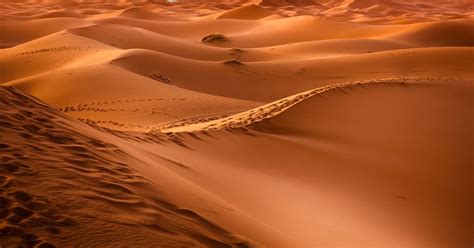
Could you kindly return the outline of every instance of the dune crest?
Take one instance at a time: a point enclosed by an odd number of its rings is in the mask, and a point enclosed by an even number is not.
[[[227,117],[195,124],[186,125],[186,122],[182,123],[175,123],[170,126],[159,127],[158,130],[165,133],[184,132],[209,131],[224,130],[222,129],[242,128],[262,121],[273,117],[284,112],[293,106],[307,99],[326,92],[329,91],[340,91],[344,92],[344,90],[359,86],[364,88],[372,84],[399,84],[403,86],[409,83],[410,79],[400,78],[402,79],[396,79],[374,80],[366,81],[350,82],[339,84],[334,84],[307,91],[278,100],[250,110]],[[415,79],[419,81],[424,79]]]
[[[245,6],[227,11],[221,14],[219,14],[218,19],[234,19],[255,20],[265,18],[270,16],[274,13],[263,8],[255,4],[251,4]]]

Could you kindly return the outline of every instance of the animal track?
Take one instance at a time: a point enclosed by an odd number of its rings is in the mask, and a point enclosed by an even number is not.
[[[88,124],[96,125],[99,124],[108,124],[119,127],[136,128],[143,128],[145,127],[141,125],[129,124],[120,123],[113,121],[107,120],[109,121],[101,120],[93,120],[86,118],[76,118],[79,120]]]
[[[18,53],[13,56],[20,56],[29,55],[40,54],[44,53],[55,52],[70,51],[72,50],[77,51],[81,51],[91,49],[100,49],[96,47],[86,46],[88,47],[72,46],[64,46],[60,47],[46,48],[36,50],[21,52],[23,53]]]
[[[227,114],[213,115],[193,117],[191,118],[181,119],[177,121],[165,124],[166,125],[161,125],[158,127],[153,128],[154,131],[164,130],[165,129],[183,126],[211,121],[216,120],[230,116],[230,114],[234,113],[231,113]]]
[[[144,102],[165,101],[183,101],[187,99],[181,98],[147,98],[145,99],[122,99],[114,101],[95,102],[76,105],[70,105],[63,107],[59,108],[60,111],[68,112],[69,111],[80,111],[84,110],[99,111],[107,110],[109,109],[101,108],[94,108],[90,106],[107,105],[108,105],[120,103],[127,103]],[[132,110],[128,109],[124,110],[116,109],[116,111],[133,111],[134,109]],[[156,109],[158,108],[153,108]]]
[[[108,108],[104,108],[84,107],[68,106],[66,107],[57,109],[65,113],[70,112],[139,112],[151,114],[157,114],[170,117],[173,118],[180,118],[178,117],[164,112],[158,111],[156,110],[161,110],[162,108],[141,109],[136,108],[134,109],[128,109],[120,108],[122,109]]]

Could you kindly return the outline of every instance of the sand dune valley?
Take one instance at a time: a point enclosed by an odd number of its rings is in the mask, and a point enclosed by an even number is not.
[[[336,248],[472,248],[474,244],[473,165],[474,0],[171,0],[1,0],[0,5],[0,247],[85,247]]]

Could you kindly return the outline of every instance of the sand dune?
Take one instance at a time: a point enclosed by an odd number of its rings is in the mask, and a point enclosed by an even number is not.
[[[472,21],[448,21],[446,22],[439,22],[417,25],[403,33],[394,35],[393,39],[419,44],[426,46],[466,46],[473,47],[474,33],[471,31],[473,23]]]
[[[327,0],[249,0],[112,1],[6,0],[0,2],[0,150],[0,247],[234,247],[312,248],[316,247],[431,248],[472,247],[472,148],[474,60],[473,1]]]
[[[218,19],[236,19],[253,20],[260,19],[274,15],[273,12],[266,10],[259,6],[254,4],[250,4],[250,5],[243,6],[243,7],[230,10],[223,13],[219,13]]]
[[[132,29],[119,25],[95,25],[82,28],[68,30],[71,33],[85,37],[122,49],[134,49],[139,48],[152,50],[181,57],[198,60],[210,60],[217,61],[226,59],[231,57],[227,51],[227,49],[221,49],[204,45],[199,43],[160,34],[143,29],[138,28]],[[131,37],[124,40],[122,37]],[[120,33],[120,37],[116,35]]]
[[[283,15],[290,16],[300,15],[304,14],[321,16],[367,23],[415,23],[428,20],[466,19],[472,19],[474,11],[474,2],[467,0],[450,1],[436,0],[385,0],[381,1],[375,0],[261,0],[260,5],[264,6]]]
[[[2,106],[1,110],[2,154],[1,174],[2,194],[0,198],[2,218],[0,242],[7,247],[21,245],[29,247],[37,244],[41,247],[52,247],[51,243],[60,246],[71,244],[80,244],[86,246],[96,246],[100,244],[148,247],[174,247],[178,246],[197,247],[204,245],[215,247],[227,247],[232,244],[241,247],[251,247],[253,243],[240,238],[218,226],[192,210],[177,206],[164,198],[167,193],[163,192],[163,185],[157,185],[143,177],[137,168],[132,168],[133,164],[144,164],[140,160],[132,157],[128,152],[113,144],[101,141],[104,134],[67,117],[46,105],[12,88],[0,87]],[[160,184],[180,181],[179,177],[161,171],[162,177]],[[203,191],[200,198],[212,202],[216,202]],[[189,184],[189,189],[197,196],[200,190]],[[48,151],[46,155],[39,158],[38,153]],[[24,119],[30,119],[28,123],[24,124]]]
[[[50,73],[15,81],[8,84],[40,97],[70,115],[78,118],[104,122],[100,126],[107,126],[115,129],[138,130],[149,129],[156,125],[196,116],[219,116],[231,114],[257,106],[260,103],[215,96],[185,90],[169,85],[173,81],[165,83],[158,73],[149,77],[142,77],[115,67],[105,66],[96,66],[62,70],[55,73]],[[112,124],[121,123],[122,127]],[[62,89],[59,96],[57,89]],[[120,81],[124,81],[120,85],[116,83]],[[170,106],[180,105],[175,108]]]
[[[154,12],[142,7],[132,7],[124,10],[120,10],[120,12],[119,16],[129,17],[133,18],[144,19],[148,19],[164,21],[172,21],[181,20],[178,18],[172,18],[174,17],[164,15]]]
[[[27,42],[40,37],[69,28],[90,25],[90,23],[84,20],[75,18],[70,18],[67,17],[63,18],[52,18],[42,19],[27,21],[2,21],[0,24],[0,30],[2,30],[2,35],[0,43],[3,47],[10,47]]]
[[[339,84],[335,84],[318,88],[281,99],[238,114],[223,118],[206,122],[202,122],[190,125],[182,124],[179,126],[169,127],[165,127],[159,131],[167,133],[170,132],[186,132],[209,131],[238,128],[243,128],[250,125],[264,121],[285,112],[287,110],[297,104],[315,96],[330,91],[344,91],[344,89],[358,86],[363,87],[369,86],[373,84],[399,84],[404,85],[407,83],[407,79],[392,79],[388,80],[384,80],[362,81]]]
[[[441,81],[396,81],[389,83],[349,84],[319,93],[296,102],[288,98],[287,103],[295,104],[277,115],[256,123],[251,117],[242,129],[244,115],[236,115],[222,131],[195,132],[201,141],[183,134],[183,142],[200,153],[185,152],[186,156],[178,158],[180,152],[168,150],[168,154],[184,164],[194,164],[193,168],[200,171],[213,171],[200,181],[207,188],[214,189],[214,194],[228,196],[228,201],[260,217],[265,222],[301,241],[300,247],[375,247],[382,243],[387,247],[445,247],[454,246],[467,247],[470,243],[470,173],[470,148],[473,142],[466,139],[460,143],[460,138],[471,133],[472,118],[470,114],[469,100],[472,96],[471,82]],[[272,114],[273,108],[273,104],[255,109],[253,116]],[[222,164],[219,168],[210,169],[213,163]],[[266,208],[265,202],[272,202],[272,208]],[[228,174],[239,175],[239,179],[231,178]],[[237,182],[242,185],[237,189],[232,185]],[[190,179],[198,180],[191,174],[187,174]],[[185,127],[173,131],[186,131]],[[188,131],[193,131],[192,126],[187,126]],[[274,153],[284,150],[280,155]]]

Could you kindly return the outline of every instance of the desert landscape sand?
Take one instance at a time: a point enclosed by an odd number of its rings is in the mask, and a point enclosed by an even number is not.
[[[0,247],[156,247],[395,248],[469,248],[473,247],[473,162],[474,2],[470,0],[289,0],[170,1],[3,0],[0,6]]]

